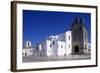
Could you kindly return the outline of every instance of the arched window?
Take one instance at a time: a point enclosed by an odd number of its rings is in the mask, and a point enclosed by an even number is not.
[[[53,46],[55,43],[55,41],[53,41]]]
[[[61,45],[61,48],[63,48],[63,45]]]
[[[68,36],[68,37],[70,41],[70,36]]]
[[[51,47],[52,47],[51,43],[50,46]]]

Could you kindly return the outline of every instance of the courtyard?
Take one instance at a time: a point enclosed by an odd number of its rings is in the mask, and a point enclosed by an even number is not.
[[[31,62],[38,62],[51,61],[63,61],[67,60],[65,61],[72,60],[82,60],[91,59],[91,55],[89,54],[86,54],[82,55],[76,55],[62,56],[56,56],[58,57],[54,56],[56,57],[52,56],[48,57],[44,56],[31,56],[33,55],[29,56],[23,56],[23,62],[28,62],[26,63]]]

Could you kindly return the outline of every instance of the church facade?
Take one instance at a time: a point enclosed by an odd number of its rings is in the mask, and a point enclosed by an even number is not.
[[[89,44],[88,39],[88,33],[86,28],[84,24],[84,20],[82,18],[80,19],[75,19],[73,22],[73,23],[71,27],[72,41],[72,53],[75,54],[80,54],[84,53],[88,51],[88,42]]]
[[[33,48],[33,52],[32,55],[39,56],[48,56],[50,57],[54,56],[52,57],[57,56],[65,56],[75,54],[82,54],[87,53],[89,48],[88,45],[89,44],[88,39],[88,33],[84,23],[84,20],[82,19],[75,19],[73,22],[71,27],[69,31],[64,31],[66,32],[57,35],[53,35],[48,37],[43,41],[42,42],[37,44],[35,48]]]

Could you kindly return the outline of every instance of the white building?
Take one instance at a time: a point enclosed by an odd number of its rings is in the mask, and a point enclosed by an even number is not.
[[[22,53],[23,56],[28,56],[33,55],[33,48],[31,46],[31,42],[29,41],[28,40],[25,44],[25,48],[23,48]]]
[[[71,45],[71,31],[67,31],[67,32],[57,35],[53,36],[49,36],[45,41],[41,42],[41,45],[42,46],[37,48],[40,49],[40,51],[39,49],[37,53],[40,54],[42,55],[40,56],[64,56],[72,54],[71,53],[72,48]],[[39,47],[40,45],[40,44],[38,45]]]

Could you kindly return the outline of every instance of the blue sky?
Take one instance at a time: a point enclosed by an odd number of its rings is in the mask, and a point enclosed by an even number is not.
[[[47,37],[51,35],[54,35],[62,33],[70,29],[70,25],[71,26],[73,21],[75,18],[79,18],[83,17],[84,18],[84,22],[86,27],[88,31],[88,36],[89,42],[91,42],[90,38],[91,34],[91,19],[90,21],[91,17],[91,14],[89,13],[83,13],[67,12],[57,12],[53,11],[55,12],[51,11],[39,11],[27,10],[23,10],[23,44],[28,40],[32,42],[32,46],[33,46],[37,43],[41,42],[42,41]]]

